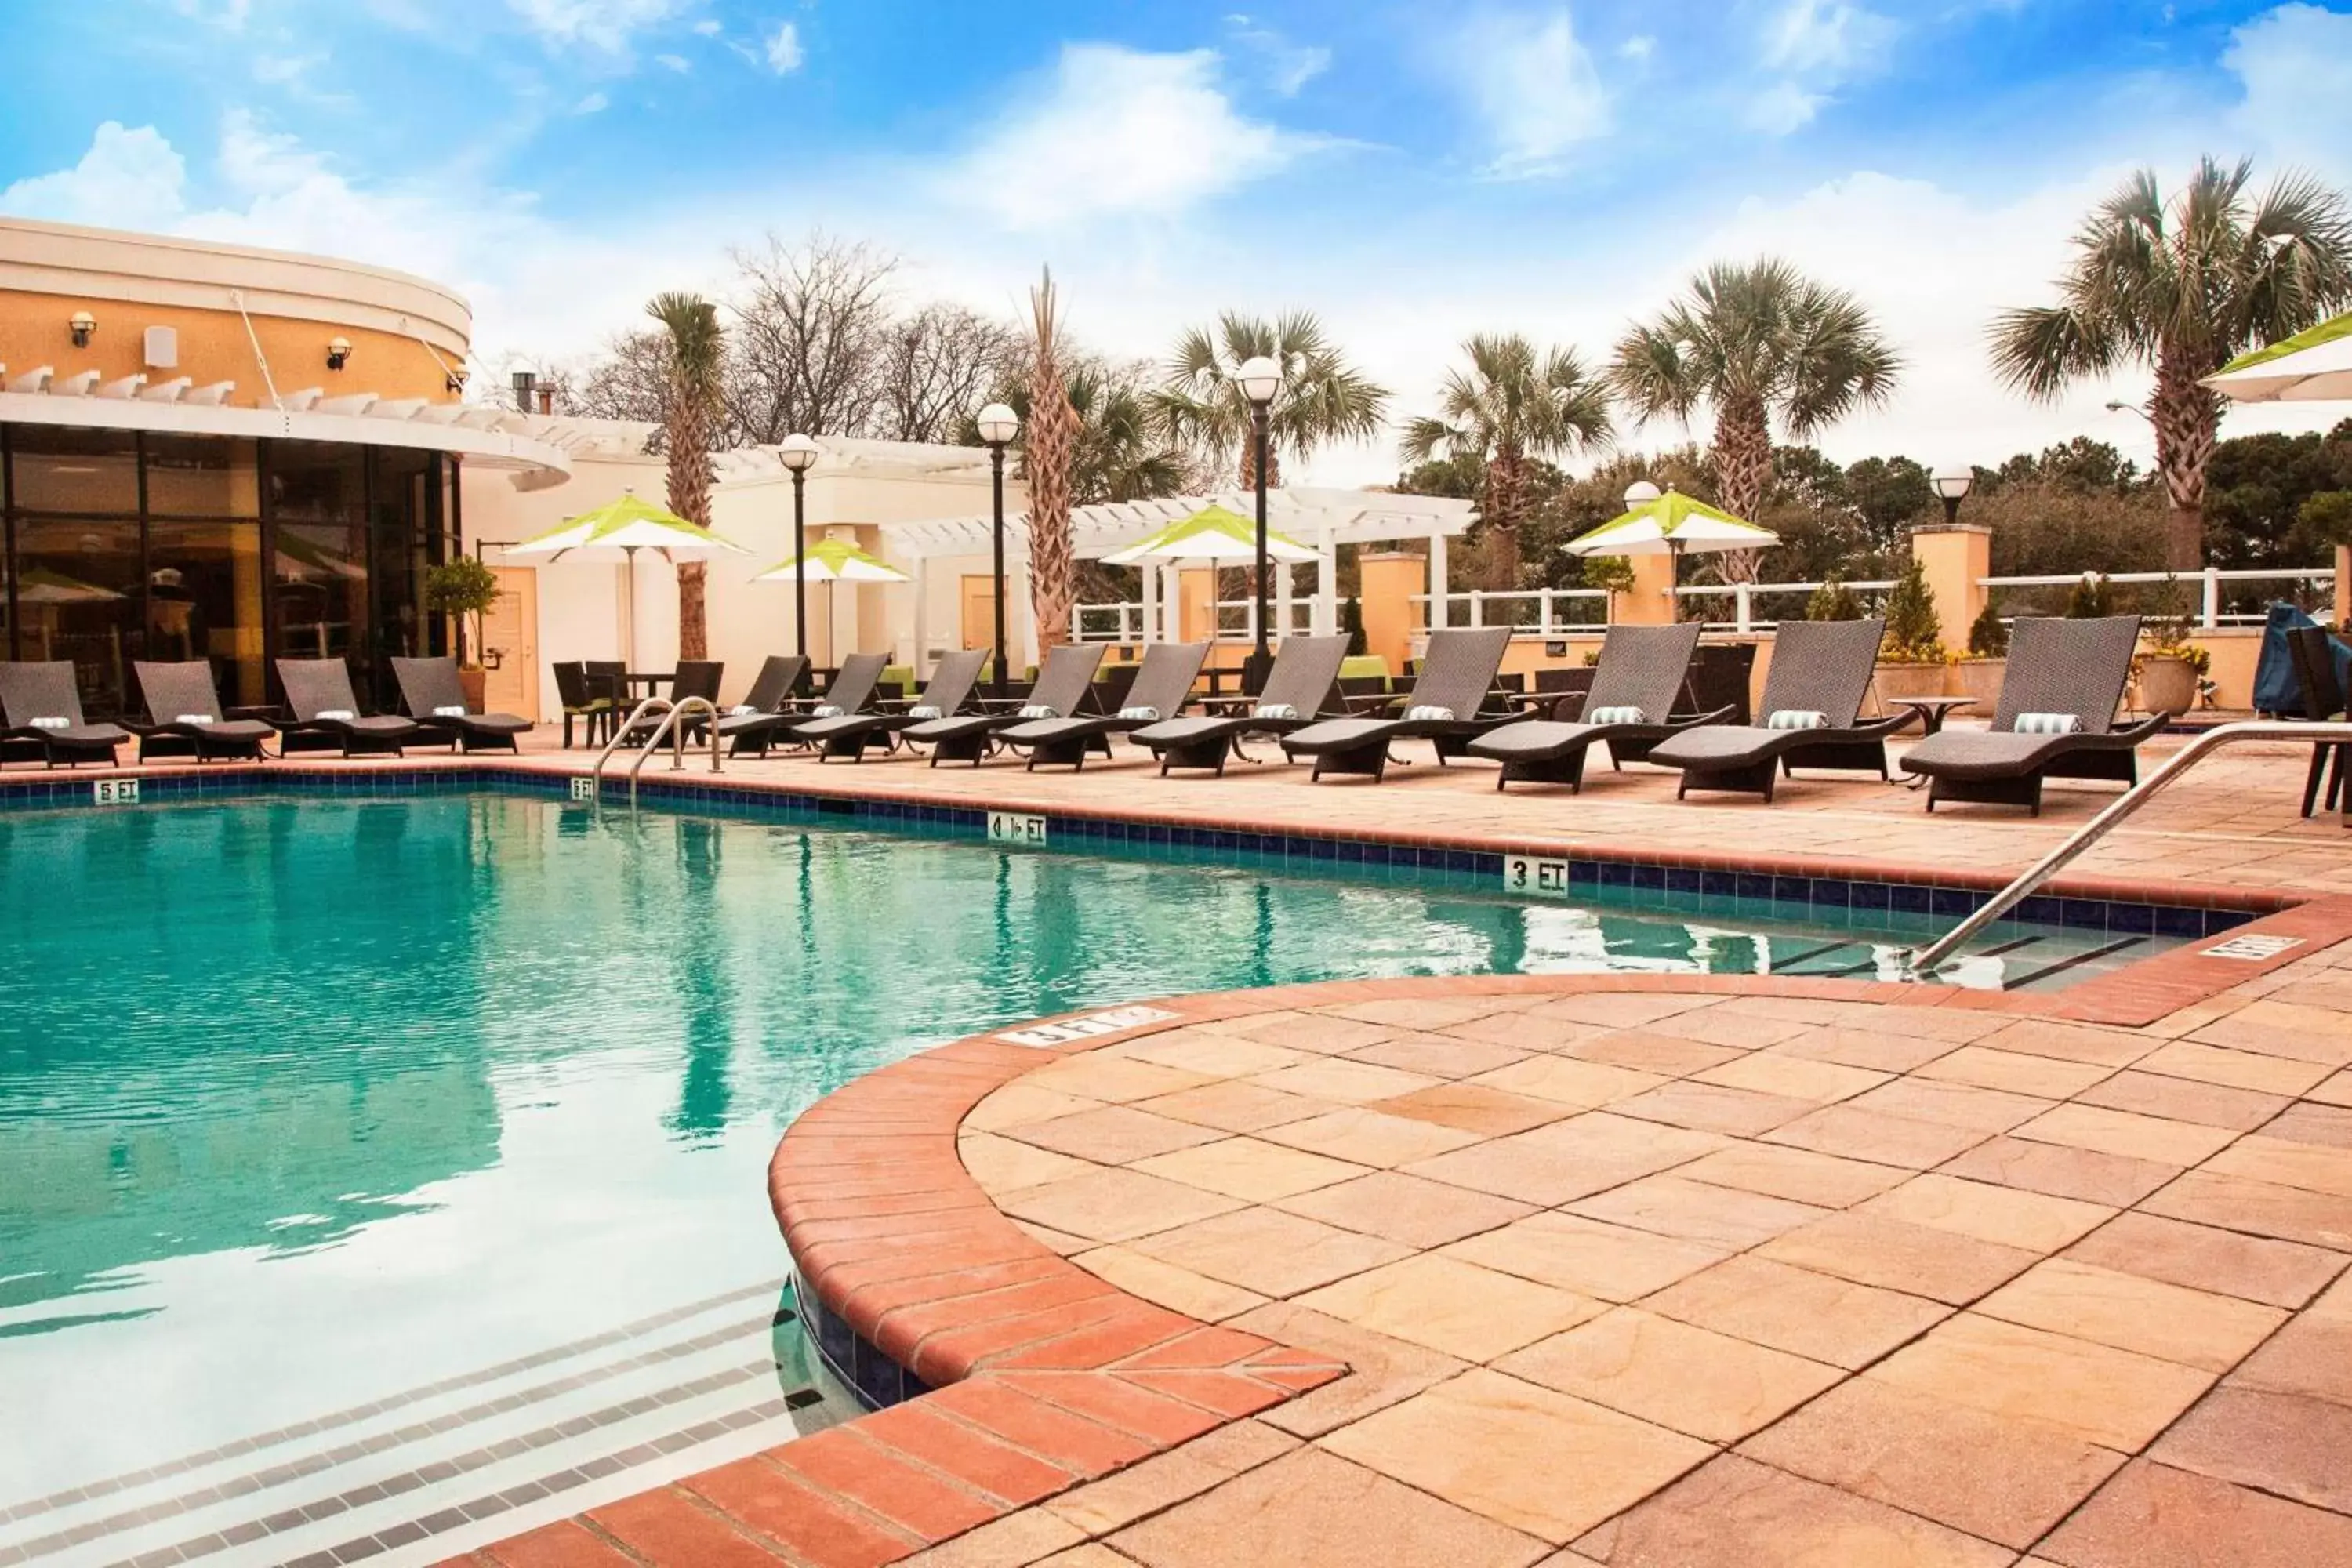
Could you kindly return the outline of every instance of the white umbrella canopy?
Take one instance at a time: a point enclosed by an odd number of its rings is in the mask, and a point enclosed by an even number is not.
[[[2266,348],[2238,357],[2203,384],[2238,401],[2252,402],[2352,400],[2352,313],[2347,313]]]
[[[1779,543],[1778,534],[1670,489],[1664,493],[1597,527],[1560,547],[1577,555],[1654,555],[1759,549]]]
[[[657,549],[673,554],[725,552],[748,553],[744,546],[626,492],[616,500],[566,521],[557,528],[521,542],[503,547],[507,555],[544,555],[551,559],[581,552],[593,559],[610,559],[613,552],[629,557],[638,549]]]
[[[912,581],[908,574],[843,540],[824,539],[808,548],[804,580],[814,582],[861,582],[902,583]],[[754,576],[753,582],[789,582],[794,580],[797,559],[789,557]]]
[[[1213,505],[1161,530],[1140,542],[1104,555],[1107,564],[1131,565],[1150,560],[1199,560],[1255,563],[1256,554],[1255,523],[1225,508]],[[1266,545],[1267,559],[1282,563],[1302,563],[1320,559],[1318,551],[1269,528]]]

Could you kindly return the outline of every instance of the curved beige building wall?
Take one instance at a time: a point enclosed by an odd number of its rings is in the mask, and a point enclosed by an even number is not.
[[[198,386],[233,381],[232,405],[269,407],[268,381],[281,395],[317,386],[331,397],[366,392],[384,397],[454,401],[447,374],[464,366],[470,342],[470,310],[454,290],[415,276],[333,258],[0,216],[0,361],[8,381],[47,365],[60,378],[94,369],[106,383],[143,372],[155,381],[188,375]],[[150,366],[144,356],[145,328],[176,329],[176,366]],[[87,347],[73,344],[69,321],[84,310],[99,323]],[[341,371],[328,368],[328,344],[340,335],[353,348]]]

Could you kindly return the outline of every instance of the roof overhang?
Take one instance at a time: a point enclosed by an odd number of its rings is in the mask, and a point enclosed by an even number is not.
[[[1472,526],[1475,509],[1471,501],[1410,494],[1302,486],[1275,488],[1267,492],[1268,526],[1318,549],[1341,544],[1377,544],[1461,535]],[[1103,503],[1073,510],[1073,548],[1077,558],[1096,559],[1137,543],[1213,504],[1254,518],[1255,500],[1252,492],[1235,489],[1209,494]],[[892,554],[904,558],[980,554],[990,549],[993,524],[989,516],[877,523]],[[1024,554],[1028,546],[1026,514],[1007,513],[1007,545]]]

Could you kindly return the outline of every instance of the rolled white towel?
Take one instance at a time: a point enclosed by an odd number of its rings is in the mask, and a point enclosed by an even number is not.
[[[1409,707],[1404,715],[1406,721],[1454,721],[1457,716],[1450,707],[1433,704],[1422,704]]]
[[[1785,731],[1819,729],[1829,727],[1826,713],[1816,710],[1776,710],[1767,716],[1764,727],[1769,730]]]

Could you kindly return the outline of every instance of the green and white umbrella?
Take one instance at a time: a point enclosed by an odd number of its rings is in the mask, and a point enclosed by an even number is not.
[[[2352,400],[2352,313],[2347,313],[2273,344],[2236,358],[2204,384],[2240,402]]]
[[[24,571],[16,586],[18,604],[26,605],[58,605],[118,601],[125,597],[123,594],[36,565]]]
[[[1221,506],[1213,505],[1168,526],[1142,542],[1102,557],[1108,564],[1131,565],[1149,560],[1203,560],[1221,563],[1255,562],[1257,550],[1255,522]],[[1265,552],[1271,561],[1299,564],[1319,559],[1318,551],[1269,529]]]
[[[625,563],[629,625],[623,635],[624,661],[634,665],[635,555],[641,549],[655,549],[670,557],[728,552],[748,553],[744,546],[626,491],[621,498],[568,520],[559,527],[503,549],[507,556],[543,556],[550,564],[568,555],[608,562],[616,552]]]
[[[1561,546],[1566,552],[1581,556],[1668,555],[1671,559],[1668,590],[1670,600],[1684,553],[1760,549],[1779,543],[1778,534],[1670,489]],[[1673,600],[1677,619],[1680,601]],[[1627,492],[1631,501],[1639,491]]]
[[[755,576],[754,582],[794,582],[797,568],[804,566],[805,581],[833,583],[907,583],[911,577],[843,539],[828,537],[807,547],[805,563],[790,556]],[[828,642],[832,643],[834,615],[828,615]],[[829,658],[838,650],[828,647]]]

